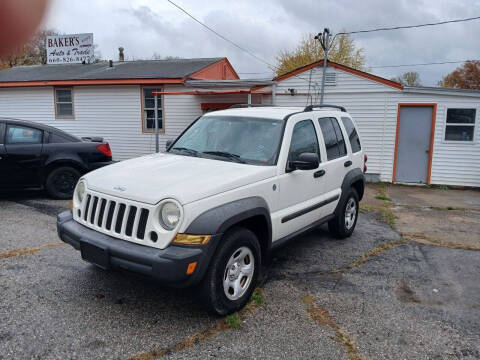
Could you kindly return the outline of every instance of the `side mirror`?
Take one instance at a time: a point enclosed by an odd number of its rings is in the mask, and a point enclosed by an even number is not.
[[[291,161],[288,162],[288,170],[290,171],[297,170],[312,170],[318,168],[320,161],[319,163],[319,158],[317,154],[315,153],[301,153],[298,158],[297,160]]]
[[[172,145],[173,141],[174,140],[168,140],[167,139],[166,144],[165,150],[169,150],[167,149]]]

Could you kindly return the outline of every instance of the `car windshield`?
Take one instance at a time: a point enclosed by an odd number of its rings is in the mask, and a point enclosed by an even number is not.
[[[280,120],[250,117],[228,116],[215,116],[211,115],[202,117],[195,122],[170,148],[169,152],[184,155],[215,158],[227,161],[238,162],[261,165],[272,165],[276,163],[277,153],[283,130],[283,122]]]

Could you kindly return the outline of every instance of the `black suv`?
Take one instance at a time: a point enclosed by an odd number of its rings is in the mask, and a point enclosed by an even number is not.
[[[71,198],[76,184],[80,176],[87,172],[112,163],[112,155],[109,144],[104,142],[102,138],[78,138],[56,128],[28,121],[6,118],[0,118],[0,190],[35,189],[46,189],[50,196],[57,199],[66,199]]]

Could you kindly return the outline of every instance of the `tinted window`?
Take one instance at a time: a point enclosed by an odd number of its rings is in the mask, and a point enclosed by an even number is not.
[[[336,118],[320,118],[319,122],[322,132],[324,139],[327,152],[327,156],[328,160],[332,160],[346,155],[345,142]]]
[[[67,143],[72,142],[71,140],[66,137],[62,136],[59,134],[54,133],[50,133],[49,138],[49,143]]]
[[[0,123],[0,144],[3,144],[4,140],[4,131],[5,125],[2,123]]]
[[[289,161],[296,161],[301,153],[316,153],[320,159],[319,147],[316,132],[312,120],[304,120],[295,124],[292,135],[289,154]]]
[[[38,144],[42,142],[42,138],[43,132],[40,130],[32,128],[20,126],[8,126],[7,128],[6,143],[9,144],[23,143],[32,144]]]
[[[352,120],[350,118],[346,117],[342,117],[342,121],[348,135],[352,150],[353,154],[361,150],[361,146],[359,137]]]

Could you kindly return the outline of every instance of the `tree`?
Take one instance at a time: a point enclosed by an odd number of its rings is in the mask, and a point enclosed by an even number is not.
[[[471,60],[466,62],[451,73],[445,76],[438,84],[439,86],[443,87],[465,89],[469,89],[480,90],[480,61],[475,60]]]
[[[0,70],[6,68],[25,65],[43,65],[47,63],[46,44],[46,40],[47,36],[58,35],[60,34],[54,30],[41,30],[35,34],[33,38],[29,42],[18,48],[13,52],[0,58]],[[98,50],[98,44],[93,44],[94,51],[95,55],[94,60],[95,63],[102,61],[101,54]]]
[[[306,34],[303,38],[298,46],[292,51],[283,50],[276,57],[277,68],[276,73],[280,75],[320,60],[324,58],[324,52],[318,40],[315,40],[313,34]],[[334,62],[360,70],[365,70],[364,48],[357,48],[353,39],[346,33],[335,38],[328,54],[328,59]]]
[[[46,37],[52,35],[57,35],[58,33],[53,30],[43,30],[36,33],[32,39],[27,43],[18,48],[13,52],[0,58],[0,68],[4,68],[25,65],[29,65],[46,64],[47,59],[46,50]]]
[[[390,79],[405,86],[412,86],[416,87],[421,86],[421,82],[419,73],[417,72],[407,72],[402,75],[398,77],[394,77]]]

